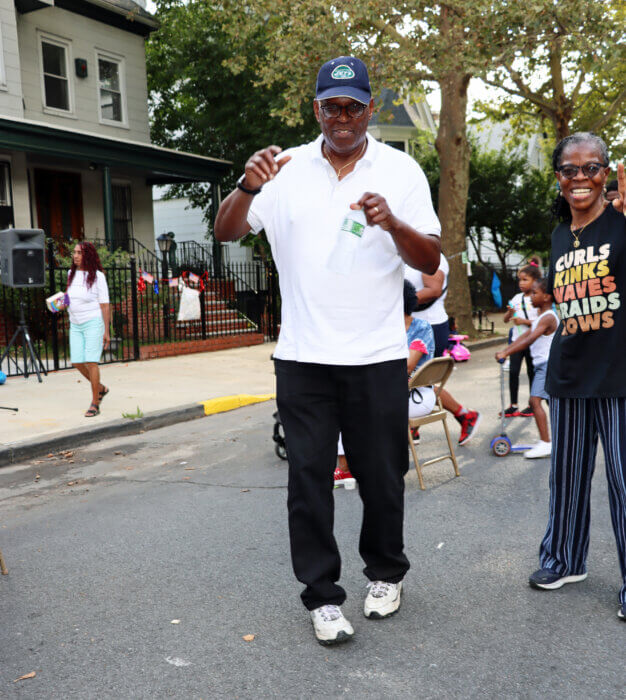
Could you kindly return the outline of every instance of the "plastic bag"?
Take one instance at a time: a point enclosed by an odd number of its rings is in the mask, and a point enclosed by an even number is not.
[[[69,297],[66,292],[59,292],[46,298],[46,303],[47,307],[52,313],[56,313],[64,310],[68,307],[70,302]]]
[[[184,286],[181,293],[180,300],[180,305],[177,318],[177,322],[188,321],[195,321],[200,320],[201,316],[200,299],[199,301],[200,291],[192,289],[187,286]]]

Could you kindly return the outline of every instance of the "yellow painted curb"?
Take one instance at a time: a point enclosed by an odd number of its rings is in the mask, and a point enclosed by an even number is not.
[[[204,406],[204,410],[205,416],[228,411],[241,407],[270,400],[275,399],[275,394],[252,395],[243,394],[215,398],[200,403]]]

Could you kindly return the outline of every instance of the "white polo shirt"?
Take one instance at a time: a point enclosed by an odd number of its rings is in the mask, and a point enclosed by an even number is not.
[[[340,181],[321,151],[323,139],[321,134],[314,142],[284,151],[292,158],[253,200],[247,220],[254,233],[265,229],[278,271],[282,301],[281,330],[274,356],[278,359],[337,365],[363,365],[407,357],[407,346],[403,315],[403,289],[404,265],[390,234],[378,226],[367,227],[359,243],[352,274],[342,276],[328,269],[327,263],[350,205],[357,202],[366,191],[384,196],[393,214],[421,233],[440,235],[440,225],[433,208],[427,180],[419,165],[407,154],[378,142],[368,135],[368,145],[365,155],[357,162],[354,170]]]

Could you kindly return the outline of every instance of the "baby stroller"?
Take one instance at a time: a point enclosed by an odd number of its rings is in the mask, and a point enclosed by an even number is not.
[[[281,459],[286,460],[287,456],[284,430],[277,410],[273,415],[275,421],[274,425],[272,438],[275,443],[275,454]]]

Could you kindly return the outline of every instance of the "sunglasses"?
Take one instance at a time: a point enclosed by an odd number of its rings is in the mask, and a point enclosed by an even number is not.
[[[366,108],[366,105],[356,102],[352,102],[345,106],[341,106],[333,103],[329,104],[319,104],[322,111],[327,118],[337,118],[345,110],[350,118],[357,118],[363,115]]]
[[[592,162],[579,166],[568,164],[557,167],[557,171],[564,177],[570,180],[575,178],[581,169],[585,177],[592,178],[599,174],[606,166],[597,162]]]

